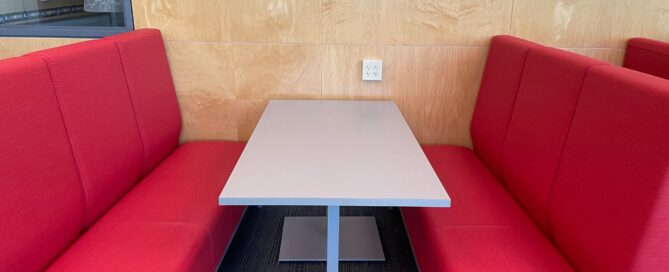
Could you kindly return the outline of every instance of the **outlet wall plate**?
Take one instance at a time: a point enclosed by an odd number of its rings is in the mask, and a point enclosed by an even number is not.
[[[362,80],[365,81],[381,81],[382,79],[382,70],[383,61],[381,60],[363,60],[362,63]]]

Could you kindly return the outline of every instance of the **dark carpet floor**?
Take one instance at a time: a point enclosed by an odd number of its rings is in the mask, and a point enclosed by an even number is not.
[[[278,263],[281,234],[284,216],[324,216],[326,212],[326,207],[311,207],[265,206],[263,207],[249,207],[229,248],[219,268],[219,272],[265,272],[298,272],[325,271],[325,262],[286,262]],[[398,271],[407,272],[418,271],[413,256],[398,207],[391,209],[384,207],[344,207],[341,211],[341,216],[374,216],[377,222],[386,260],[385,262],[340,262],[340,271],[351,272],[372,272],[379,271],[394,272]]]

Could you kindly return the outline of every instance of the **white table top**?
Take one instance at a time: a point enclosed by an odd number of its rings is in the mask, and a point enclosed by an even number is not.
[[[220,205],[302,205],[325,206],[387,206],[450,207],[450,199],[394,102],[388,101],[274,100],[269,103],[219,198]]]

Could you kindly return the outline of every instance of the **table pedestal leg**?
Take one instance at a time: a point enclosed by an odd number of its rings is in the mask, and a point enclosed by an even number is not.
[[[340,206],[328,206],[327,215],[327,272],[338,272],[339,254],[339,236],[340,210]]]

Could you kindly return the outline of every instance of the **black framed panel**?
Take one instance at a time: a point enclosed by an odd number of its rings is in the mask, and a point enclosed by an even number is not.
[[[61,37],[98,38],[134,30],[131,0],[0,0],[9,2],[16,1],[12,10],[10,4],[6,4],[5,10],[0,9],[0,36],[9,37]]]

